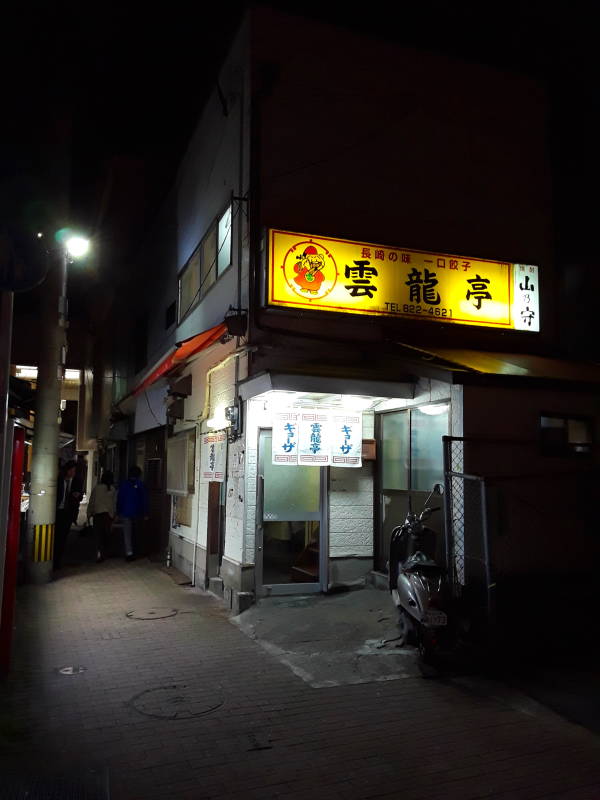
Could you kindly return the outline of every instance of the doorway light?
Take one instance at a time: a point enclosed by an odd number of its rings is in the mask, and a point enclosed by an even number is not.
[[[282,411],[292,407],[297,400],[298,396],[298,392],[290,391],[272,390],[266,394],[265,399],[268,409],[273,412]]]
[[[15,372],[15,376],[18,378],[36,380],[38,376],[38,367],[34,366],[16,365]],[[66,369],[64,377],[68,381],[74,381],[79,382],[81,377],[81,371],[77,369]]]
[[[216,430],[220,430],[230,426],[231,422],[225,416],[225,404],[220,404],[216,407],[214,416],[206,421],[207,427]]]
[[[369,409],[379,398],[349,395],[342,395],[341,402],[342,407],[349,410],[358,411],[363,411]]]
[[[433,405],[423,406],[418,408],[418,410],[427,415],[435,416],[436,415],[440,415],[448,411],[448,404],[431,404]]]

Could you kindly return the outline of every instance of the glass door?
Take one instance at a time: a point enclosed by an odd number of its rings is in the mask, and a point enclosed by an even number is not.
[[[442,437],[448,433],[449,419],[449,403],[438,403],[404,410],[388,412],[377,415],[380,460],[378,478],[379,514],[375,553],[375,568],[381,572],[387,572],[391,531],[405,520],[410,501],[414,511],[420,512],[427,496],[435,483],[444,483]],[[441,506],[440,511],[431,516],[427,525],[437,532],[438,550],[437,556],[444,564],[444,514],[443,503],[436,502],[434,506]]]
[[[259,436],[259,448],[257,494],[256,549],[257,593],[261,595],[317,592],[322,590],[327,574],[327,560],[325,528],[327,516],[325,512],[323,499],[326,495],[326,470],[319,467],[272,464],[272,434],[270,430],[261,430]]]

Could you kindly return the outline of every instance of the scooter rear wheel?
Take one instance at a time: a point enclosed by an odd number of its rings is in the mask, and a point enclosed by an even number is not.
[[[398,631],[399,635],[397,643],[398,648],[407,645],[411,630],[411,626],[406,612],[400,607],[398,618]]]

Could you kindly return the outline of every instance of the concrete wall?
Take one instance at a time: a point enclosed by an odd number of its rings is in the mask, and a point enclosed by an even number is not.
[[[134,421],[134,433],[139,433],[154,428],[163,426],[167,424],[165,399],[167,395],[167,387],[164,381],[161,380],[140,394],[136,399],[136,403]]]
[[[506,388],[465,386],[465,437],[485,437],[485,442],[470,441],[464,444],[465,471],[484,476],[488,485],[490,530],[494,567],[500,575],[583,572],[593,569],[600,556],[600,545],[597,534],[597,513],[594,507],[597,480],[594,471],[600,469],[600,452],[594,447],[590,455],[573,455],[565,458],[544,455],[541,450],[539,428],[541,414],[574,415],[589,417],[595,430],[600,430],[600,412],[596,395],[588,393],[528,388]]]
[[[129,369],[129,389],[137,384],[145,371],[176,343],[191,337],[221,322],[230,305],[237,306],[239,281],[242,307],[248,307],[248,247],[247,202],[232,201],[233,197],[247,196],[249,185],[249,168],[250,93],[247,42],[247,28],[243,25],[218,76],[223,99],[215,87],[208,99],[178,170],[174,183],[135,261],[138,272],[135,288],[137,301],[136,312],[147,326],[147,364],[135,374]],[[178,297],[178,276],[191,255],[215,220],[226,208],[232,202],[232,263],[185,319],[166,328],[165,311]],[[238,233],[242,240],[241,254],[238,246]]]
[[[471,62],[407,48],[304,19],[263,11],[256,14],[253,32],[260,153],[260,210],[262,226],[429,251],[541,265],[543,331],[533,345],[529,337],[468,326],[429,324],[414,320],[353,319],[354,338],[360,341],[376,323],[403,341],[420,344],[442,338],[464,346],[493,347],[503,337],[505,347],[526,349],[555,339],[551,169],[547,132],[547,101],[545,87],[532,79]],[[342,335],[343,320],[326,313],[329,336]],[[312,333],[323,331],[318,321],[292,313]]]
[[[171,539],[174,556],[174,562],[195,543],[201,548],[197,554],[198,562],[197,573],[204,566],[207,535],[209,482],[201,478],[201,435],[208,430],[205,422],[198,423],[205,409],[208,386],[210,382],[210,393],[207,418],[211,418],[219,405],[231,406],[235,398],[235,358],[230,358],[235,348],[235,341],[231,340],[227,345],[218,344],[203,352],[188,366],[183,374],[192,376],[192,393],[184,402],[184,420],[177,423],[174,429],[174,433],[196,427],[195,493],[192,510],[192,525],[171,527]],[[244,450],[243,439],[229,446],[225,530],[225,558],[239,565],[243,559],[242,526],[244,503],[243,479],[239,477],[244,468]],[[239,356],[239,379],[246,377],[246,354]],[[178,567],[186,574],[191,576],[192,559],[187,557],[188,563]]]
[[[232,201],[232,197],[246,197],[249,187],[249,174],[250,91],[247,44],[247,28],[243,26],[234,43],[219,76],[220,97],[216,89],[211,93],[178,172],[177,187],[177,272],[183,267],[216,217],[232,202],[232,265],[208,291],[204,299],[178,326],[176,336],[178,342],[220,323],[230,304],[237,306],[238,270],[240,266],[242,275],[241,297],[242,307],[248,307],[247,203],[243,201]],[[241,225],[244,242],[241,266],[238,261],[238,232]]]

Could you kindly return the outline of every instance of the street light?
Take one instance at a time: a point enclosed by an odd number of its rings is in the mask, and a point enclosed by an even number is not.
[[[59,326],[66,328],[68,314],[67,293],[67,286],[68,264],[75,259],[85,256],[89,252],[90,246],[90,240],[80,235],[73,234],[69,229],[62,229],[55,234],[55,239],[59,242],[61,249],[61,296],[59,300]],[[66,340],[64,355],[66,358]],[[64,357],[62,363],[64,368]]]
[[[71,257],[76,258],[81,257],[87,254],[89,250],[90,244],[89,240],[80,236],[72,236],[66,240],[65,245],[67,252]]]
[[[30,521],[28,533],[29,559],[29,577],[35,583],[44,583],[51,580],[55,541],[57,475],[59,447],[61,386],[64,379],[66,361],[68,316],[67,293],[68,264],[88,253],[90,246],[89,240],[63,228],[54,237],[58,245],[55,252],[59,259],[59,270],[49,272],[43,298],[41,343],[36,396],[36,415],[31,470]]]

